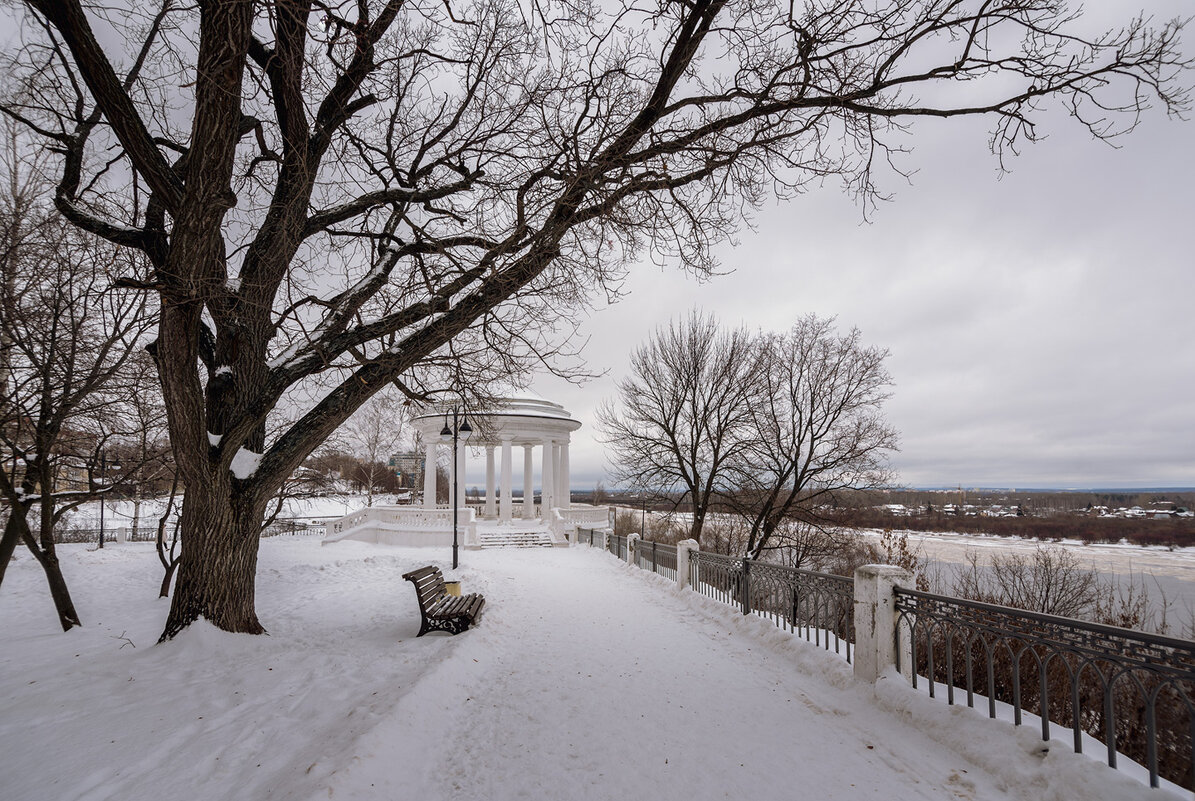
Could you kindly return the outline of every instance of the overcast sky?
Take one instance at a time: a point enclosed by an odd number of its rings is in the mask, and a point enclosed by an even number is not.
[[[866,224],[852,201],[831,185],[790,202],[769,204],[719,257],[730,274],[699,283],[677,271],[645,266],[633,270],[625,300],[595,312],[584,325],[588,366],[607,375],[579,388],[549,377],[535,381],[534,392],[565,405],[585,426],[573,436],[570,456],[574,486],[590,486],[604,476],[605,458],[595,430],[594,409],[624,374],[628,354],[659,325],[695,307],[714,313],[725,324],[781,331],[806,312],[836,317],[842,329],[858,326],[866,343],[890,349],[895,393],[885,408],[902,441],[893,461],[903,484],[913,486],[1084,487],[1195,486],[1195,123],[1171,120],[1158,111],[1115,148],[1092,140],[1085,130],[1060,114],[1045,117],[1047,140],[1026,148],[1003,177],[987,147],[987,125],[975,120],[919,122],[908,141],[915,150],[902,164],[919,170],[910,183],[889,175],[882,186],[895,194]],[[1161,15],[1190,11],[1190,2],[1154,2]]]

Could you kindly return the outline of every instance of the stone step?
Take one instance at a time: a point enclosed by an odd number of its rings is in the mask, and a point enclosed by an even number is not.
[[[478,543],[481,548],[517,547],[552,547],[553,543],[550,536],[547,532],[478,532]]]

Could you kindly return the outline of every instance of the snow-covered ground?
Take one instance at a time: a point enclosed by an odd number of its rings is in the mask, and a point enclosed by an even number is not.
[[[262,541],[257,606],[270,637],[232,636],[200,623],[164,645],[154,645],[168,602],[156,598],[159,571],[150,545],[64,546],[60,554],[85,626],[68,634],[59,633],[39,568],[25,554],[11,565],[0,595],[0,792],[5,801],[197,799],[678,799],[1084,799],[1103,801],[1180,797],[1150,789],[1059,742],[1045,752],[1032,727],[1014,728],[963,707],[948,708],[915,693],[890,674],[876,689],[856,683],[841,658],[589,548],[466,552],[459,575],[467,590],[485,593],[488,607],[479,627],[455,638],[437,634],[415,639],[419,621],[413,592],[400,573],[430,561],[444,566],[445,554],[348,542],[322,547],[310,539]]]
[[[323,496],[285,499],[279,517],[284,519],[315,520],[335,519],[364,508],[368,502],[365,495],[344,494]],[[114,536],[117,527],[131,527],[138,514],[134,500],[114,500],[105,502],[104,516],[105,528],[110,536]],[[76,528],[94,529],[99,527],[99,502],[93,501],[79,506],[70,512],[67,525]],[[149,499],[141,502],[139,511],[140,527],[155,528],[159,516],[165,511],[166,499]],[[374,495],[374,505],[382,505],[394,502],[394,496],[389,494]],[[175,500],[175,515],[181,507],[182,500],[181,496]]]

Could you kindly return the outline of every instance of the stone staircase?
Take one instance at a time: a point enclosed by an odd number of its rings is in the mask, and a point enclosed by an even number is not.
[[[505,531],[479,530],[477,535],[480,548],[494,548],[517,547],[521,548],[534,547],[554,547],[550,534],[546,531]]]

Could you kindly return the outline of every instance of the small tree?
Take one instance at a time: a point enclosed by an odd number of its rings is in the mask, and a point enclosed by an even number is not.
[[[407,441],[407,411],[401,400],[390,392],[382,392],[360,408],[334,436],[337,443],[357,458],[360,464],[359,477],[367,496],[367,506],[372,506],[374,493],[383,477],[392,477],[394,473],[386,466],[389,456],[399,450]]]
[[[896,433],[885,421],[881,411],[891,379],[883,365],[888,351],[863,345],[858,329],[842,335],[835,333],[832,320],[807,316],[782,335],[762,335],[756,340],[757,366],[754,375],[758,393],[747,409],[751,424],[741,431],[746,440],[733,465],[737,488],[731,497],[735,507],[752,520],[746,555],[756,559],[783,530],[780,523],[791,518],[820,524],[819,506],[833,502],[836,494],[881,486],[891,480],[885,456],[896,447]]]
[[[695,312],[656,331],[649,341],[631,354],[629,375],[618,383],[618,403],[604,402],[597,411],[598,424],[611,461],[611,476],[618,485],[649,493],[650,489],[677,490],[672,499],[674,506],[687,502],[692,506],[693,519],[689,536],[699,542],[710,506],[723,489],[730,469],[750,445],[746,432],[755,395],[755,355],[750,334],[742,329],[722,332],[713,317]]]
[[[132,390],[126,369],[148,325],[144,298],[112,288],[112,276],[124,271],[130,254],[81,234],[52,213],[42,157],[22,142],[10,124],[0,129],[0,365],[0,440],[4,469],[0,471],[0,493],[8,512],[0,542],[0,583],[18,543],[24,542],[43,569],[64,631],[81,624],[54,550],[54,527],[67,512],[87,500],[104,497],[114,489],[111,481],[93,483],[92,458],[115,430],[129,434],[130,422],[121,414]]]

